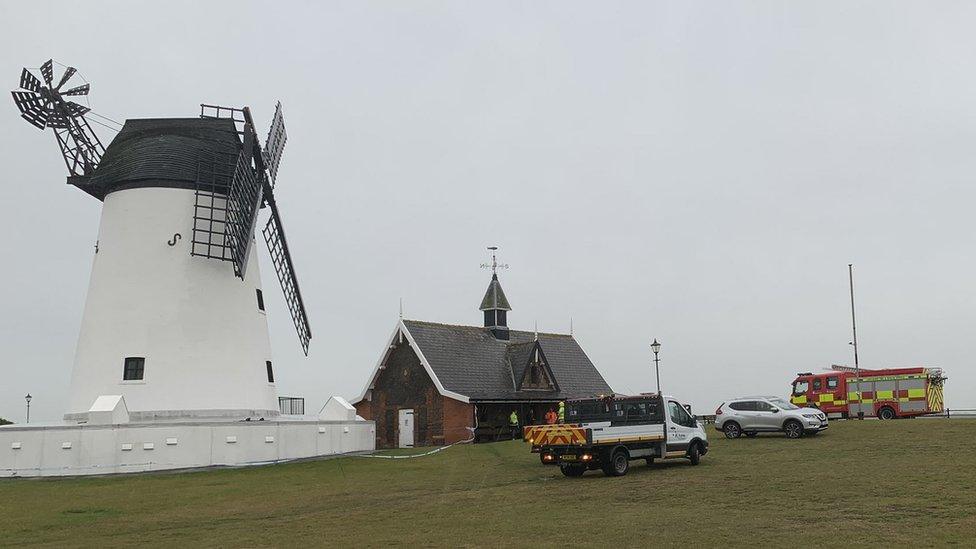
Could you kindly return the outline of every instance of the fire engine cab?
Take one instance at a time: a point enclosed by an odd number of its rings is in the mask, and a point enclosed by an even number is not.
[[[704,429],[687,408],[672,397],[653,394],[643,394],[636,396],[611,396],[566,401],[566,424],[528,426],[524,428],[524,440],[532,445],[532,452],[540,452],[543,462],[558,463],[563,474],[569,477],[579,477],[588,470],[601,469],[608,476],[621,476],[627,474],[630,460],[645,459],[649,465],[654,459],[685,458],[696,466],[709,449]]]
[[[910,417],[943,411],[943,385],[946,378],[940,368],[928,368],[860,369],[860,378],[853,369],[834,366],[835,370],[822,373],[800,373],[793,382],[791,402],[799,406],[816,407],[832,418],[857,417],[860,412],[867,417],[877,417],[881,419],[894,419],[900,417]]]

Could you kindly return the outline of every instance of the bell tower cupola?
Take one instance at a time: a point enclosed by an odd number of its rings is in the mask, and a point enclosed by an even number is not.
[[[490,267],[492,271],[492,277],[479,309],[484,313],[484,326],[498,339],[509,340],[509,333],[507,323],[507,312],[511,311],[511,307],[500,284],[497,274],[498,268],[508,268],[505,264],[498,264],[495,253],[498,247],[493,246],[488,248],[492,253],[492,263],[481,265],[486,268]]]

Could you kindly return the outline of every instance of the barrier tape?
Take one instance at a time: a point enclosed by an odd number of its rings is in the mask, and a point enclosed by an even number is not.
[[[408,459],[429,456],[435,454],[452,447],[461,444],[468,444],[474,442],[475,438],[473,436],[466,440],[456,442],[445,446],[439,447],[427,452],[419,454],[399,455],[381,455],[373,454],[359,455],[355,457],[386,459]]]

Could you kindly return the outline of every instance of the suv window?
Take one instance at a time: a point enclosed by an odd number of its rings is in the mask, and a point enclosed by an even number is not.
[[[818,391],[822,389],[822,379],[820,378],[815,378],[813,381],[813,389],[814,391]]]
[[[776,406],[764,401],[756,401],[756,410],[762,412],[771,412],[776,409]]]
[[[695,427],[697,424],[695,419],[690,416],[683,406],[674,401],[668,401],[668,406],[671,419],[677,424],[688,427]]]
[[[827,380],[827,388],[830,389],[836,389],[838,385],[838,378],[836,377],[828,377]]]
[[[809,389],[809,384],[807,380],[798,380],[794,382],[794,388],[793,395],[802,395],[806,394]]]
[[[756,411],[756,405],[755,401],[741,401],[737,402],[729,403],[729,407],[734,410],[741,411]]]

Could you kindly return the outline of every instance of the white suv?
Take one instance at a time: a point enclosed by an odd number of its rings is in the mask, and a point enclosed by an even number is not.
[[[788,438],[799,438],[805,434],[815,434],[828,428],[827,417],[823,412],[813,408],[801,408],[780,397],[766,396],[737,398],[722,404],[716,409],[715,429],[723,432],[730,439],[739,438],[743,433],[748,437],[754,437],[760,432],[784,432]]]

